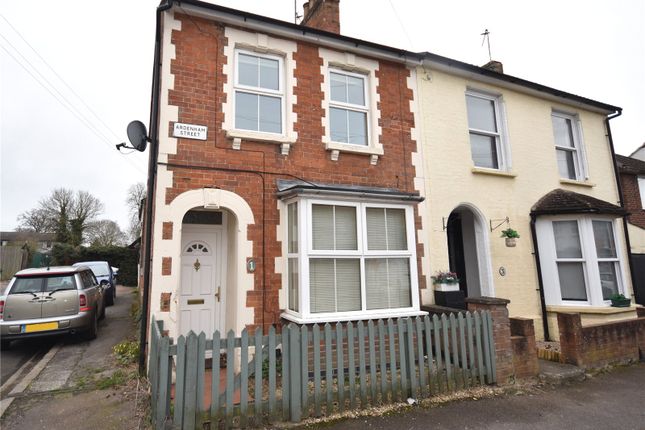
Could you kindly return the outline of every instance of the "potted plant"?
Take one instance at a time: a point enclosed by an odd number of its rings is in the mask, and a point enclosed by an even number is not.
[[[516,245],[516,239],[520,238],[520,237],[519,233],[515,230],[511,228],[502,231],[501,237],[505,238],[505,242],[507,247],[515,247]]]
[[[622,294],[621,294],[615,293],[617,294],[613,294],[610,298],[612,307],[629,307],[631,303],[631,299],[627,298]]]
[[[459,280],[456,273],[447,271],[437,271],[434,276],[431,276],[432,281],[435,286],[436,290],[441,291],[459,291]]]

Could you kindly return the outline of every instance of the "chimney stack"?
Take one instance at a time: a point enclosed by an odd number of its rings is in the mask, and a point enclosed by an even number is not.
[[[303,18],[300,25],[311,27],[322,30],[338,34],[340,34],[339,1],[341,0],[310,0],[303,5]]]
[[[498,61],[492,60],[481,67],[498,73],[503,74],[503,64]]]

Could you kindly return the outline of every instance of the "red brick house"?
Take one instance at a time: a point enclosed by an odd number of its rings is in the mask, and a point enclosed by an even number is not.
[[[627,229],[629,234],[631,258],[631,265],[634,271],[633,281],[636,300],[638,304],[645,304],[645,162],[635,157],[637,151],[629,157],[616,155],[616,161],[618,168],[625,209],[628,211],[627,222]]]
[[[418,55],[340,35],[338,0],[311,0],[306,6],[301,26],[198,1],[163,1],[159,8],[151,125],[151,163],[154,183],[149,230],[152,248],[147,281],[149,310],[173,336],[188,332],[239,331],[248,326],[269,325],[285,320],[305,323],[420,314],[420,295],[426,284],[420,268],[425,251],[417,239],[423,202],[420,147],[415,126],[415,68],[421,63]]]

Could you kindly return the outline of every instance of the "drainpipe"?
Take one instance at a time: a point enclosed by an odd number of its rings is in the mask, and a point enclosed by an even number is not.
[[[148,312],[149,312],[152,241],[154,197],[154,190],[156,181],[158,150],[158,128],[160,80],[162,34],[161,21],[163,12],[171,8],[173,4],[173,0],[169,0],[158,6],[156,17],[156,28],[151,98],[151,109],[149,129],[150,146],[145,219],[145,243],[143,253],[145,257],[143,279],[143,296],[141,310],[140,339],[139,350],[139,372],[143,375],[146,369],[145,362],[147,342]]]
[[[544,291],[538,245],[536,230],[536,215],[533,213],[529,214],[531,219],[530,224],[532,237],[538,280],[538,288],[540,295],[540,300],[542,312],[542,320],[544,337],[546,341],[550,341],[551,339],[548,325],[547,314]]]
[[[608,140],[611,152],[615,177],[619,198],[619,203],[622,209],[624,206],[624,196],[617,162],[610,125],[609,121],[622,115],[622,110],[619,110],[613,114],[606,117],[605,120]],[[635,278],[633,256],[631,250],[631,244],[628,229],[628,221],[627,219],[628,215],[623,215],[622,219],[625,238],[625,243],[627,250],[629,270],[632,286]],[[645,298],[636,296],[637,291],[633,288],[632,289],[637,303],[645,302]]]

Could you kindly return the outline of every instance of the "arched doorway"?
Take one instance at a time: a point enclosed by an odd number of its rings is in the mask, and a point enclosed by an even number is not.
[[[470,205],[463,204],[452,210],[447,223],[447,234],[449,265],[450,271],[457,273],[460,280],[459,287],[464,297],[492,296],[492,278],[488,240],[488,232],[485,220],[478,210]]]

